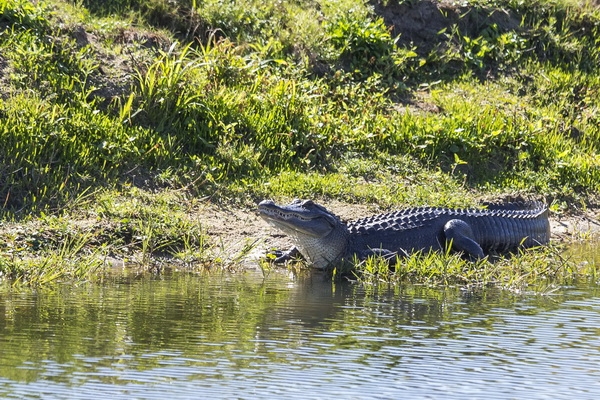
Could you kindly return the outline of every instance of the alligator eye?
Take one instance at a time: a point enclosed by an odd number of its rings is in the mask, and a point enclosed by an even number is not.
[[[306,200],[303,204],[303,206],[313,206],[314,204],[315,203],[311,200]]]

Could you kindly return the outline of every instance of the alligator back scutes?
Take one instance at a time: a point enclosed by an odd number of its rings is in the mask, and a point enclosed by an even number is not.
[[[487,210],[491,210],[520,211],[530,211],[545,210],[546,208],[545,204],[539,201],[530,201],[526,202],[508,202],[504,203],[492,202],[485,202],[482,204]]]
[[[432,208],[423,208],[419,209],[411,209],[409,213],[405,210],[384,214],[380,214],[367,217],[348,223],[348,230],[352,233],[363,233],[384,230],[390,230],[395,231],[415,228],[427,225],[431,221],[436,220],[441,215]]]
[[[351,233],[363,233],[384,230],[403,230],[415,228],[427,225],[433,220],[444,217],[467,217],[474,218],[491,217],[511,219],[535,219],[547,214],[548,210],[544,204],[540,202],[530,202],[528,203],[494,203],[486,204],[487,208],[479,209],[472,208],[466,209],[452,209],[440,207],[428,207],[408,208],[393,212],[375,215],[359,219],[348,223],[348,228]]]

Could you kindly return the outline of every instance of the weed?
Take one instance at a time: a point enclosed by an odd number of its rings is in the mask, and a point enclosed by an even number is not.
[[[36,257],[18,257],[14,253],[8,257],[0,256],[0,270],[3,276],[11,278],[15,284],[23,283],[34,286],[46,285],[57,281],[74,280],[94,280],[101,276],[99,272],[104,264],[101,247],[91,251],[86,251],[92,236],[89,232],[78,235],[71,235],[62,238],[62,244],[56,249],[48,249],[43,251]]]
[[[58,216],[91,212],[109,221],[100,233],[95,231],[77,255],[109,241],[116,256],[151,264],[159,257],[180,257],[185,263],[202,265],[218,247],[174,200],[164,204],[160,197],[171,192],[247,204],[259,197],[318,197],[370,203],[385,209],[399,204],[465,206],[485,197],[525,192],[558,204],[593,202],[600,187],[599,14],[597,8],[569,1],[466,1],[431,17],[440,28],[429,42],[392,33],[388,14],[375,15],[379,2],[321,1],[299,5],[297,1],[261,2],[208,1],[124,0],[71,2],[0,0],[0,211],[3,220],[20,220],[48,215]],[[431,268],[420,271],[434,281],[442,276],[433,272],[436,267],[465,282],[478,273],[477,281],[488,281],[496,264],[465,272],[451,256],[449,261],[419,260]],[[76,244],[64,250],[43,236],[38,242],[70,259]],[[16,247],[36,257],[41,249],[17,243]],[[406,1],[397,10],[417,9],[425,3]],[[46,231],[50,236],[64,231],[54,226]],[[3,257],[3,271],[13,261]],[[132,187],[141,187],[145,190],[131,195]]]
[[[395,41],[391,36],[389,31],[382,19],[378,19],[374,22],[354,19],[351,15],[344,16],[332,23],[329,29],[331,40],[333,44],[340,52],[340,60],[348,64],[348,69],[361,75],[369,75],[374,72],[379,72],[385,74],[390,73],[386,70],[393,68],[394,64],[392,56],[394,52]]]
[[[43,2],[33,2],[22,0],[5,0],[0,3],[0,20],[9,24],[14,28],[23,31],[32,30],[42,34],[46,32],[50,29],[50,22],[47,17],[50,12],[48,5]]]
[[[390,269],[389,262],[378,258],[368,259],[355,267],[359,280],[365,284],[371,285],[383,282],[398,284],[406,283],[432,285],[487,286],[492,285],[516,291],[531,290],[537,292],[550,285],[567,285],[577,281],[594,280],[596,275],[595,268],[590,268],[563,257],[560,250],[553,245],[545,248],[529,249],[512,257],[488,258],[473,262],[465,259],[459,254],[443,254],[434,252],[413,254],[407,257],[399,257]]]

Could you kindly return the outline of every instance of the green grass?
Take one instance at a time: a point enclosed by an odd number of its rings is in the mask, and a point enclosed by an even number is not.
[[[111,271],[132,270],[141,273],[145,271],[162,272],[166,266],[170,269],[184,269],[188,271],[202,271],[214,269],[229,269],[232,262],[222,254],[226,247],[209,241],[201,221],[196,218],[192,212],[199,202],[177,191],[152,193],[131,187],[127,192],[109,190],[96,193],[92,201],[83,198],[70,212],[65,211],[60,214],[43,214],[27,220],[0,225],[0,272],[2,276],[33,285],[76,279],[98,281]]]
[[[129,85],[108,104],[97,96],[104,68],[97,45],[78,46],[70,29],[55,29],[61,2],[4,2],[4,19],[13,25],[2,34],[8,72],[8,98],[3,101],[5,142],[2,151],[11,161],[0,189],[5,204],[13,209],[58,206],[83,189],[120,181],[133,169],[149,174],[153,182],[178,185],[202,175],[224,187],[241,179],[257,183],[283,172],[309,170],[321,174],[337,174],[344,159],[410,155],[424,172],[440,169],[463,180],[456,170],[465,172],[468,186],[542,192],[545,196],[562,197],[574,191],[586,193],[599,189],[597,92],[599,85],[598,68],[582,68],[582,63],[597,65],[595,25],[584,31],[598,16],[592,9],[577,8],[565,3],[541,3],[533,10],[508,2],[505,6],[522,17],[521,27],[510,32],[495,32],[504,29],[493,24],[470,37],[457,25],[452,35],[440,32],[440,48],[416,62],[417,51],[398,46],[383,21],[358,4],[349,15],[330,4],[321,11],[322,25],[312,28],[325,38],[322,43],[294,50],[288,39],[303,34],[297,21],[289,21],[277,32],[266,20],[287,18],[288,2],[281,7],[253,4],[245,9],[208,6],[196,11],[203,22],[220,29],[200,41],[177,42],[153,49],[153,57],[138,49],[134,67],[121,72],[129,75]],[[194,8],[191,3],[152,2],[148,4],[114,1],[103,5],[86,1],[92,13],[126,15],[157,26],[149,15],[165,6],[173,14]],[[518,35],[519,47],[534,49],[514,56],[520,72],[505,72],[500,67],[513,50],[495,43],[489,51],[464,48],[487,40],[506,41],[505,35]],[[567,62],[547,49],[547,37],[570,42],[573,49],[591,49]],[[434,105],[440,113],[417,112],[402,107],[397,98],[415,99]],[[433,73],[440,61],[447,65],[451,54],[461,68]],[[314,62],[328,64],[329,71],[320,77],[314,75]],[[497,75],[497,79],[481,81],[481,69]],[[480,14],[495,4],[473,4]],[[96,26],[89,15],[78,24]],[[112,57],[117,61],[126,50],[120,47]],[[113,37],[117,34],[101,30],[98,37]],[[539,45],[544,57],[533,51]],[[167,175],[172,181],[160,182]]]
[[[53,214],[61,218],[82,218],[90,204],[115,226],[107,238],[116,240],[114,247],[133,245],[147,265],[158,253],[183,254],[207,264],[209,258],[203,249],[219,246],[187,220],[182,209],[163,221],[164,204],[147,206],[145,198],[173,192],[247,206],[262,197],[313,197],[379,204],[382,208],[418,204],[468,206],[484,198],[522,195],[540,197],[553,204],[588,205],[597,203],[600,186],[600,10],[590,3],[568,0],[523,2],[508,0],[467,1],[458,6],[443,6],[434,21],[443,27],[431,41],[407,40],[408,35],[391,28],[387,2],[332,1],[322,0],[300,5],[296,2],[153,0],[69,1],[53,0],[0,0],[0,199],[2,220],[16,223]],[[65,248],[52,250],[64,256],[88,252],[96,259],[95,240],[84,236]],[[132,196],[131,185],[143,188],[130,199],[131,209],[111,203],[109,196]],[[12,255],[3,256],[3,271],[23,269]],[[420,2],[404,1],[402,7],[422,7]]]
[[[391,269],[385,260],[377,259],[369,259],[361,263],[352,271],[335,271],[336,276],[344,273],[353,275],[363,283],[369,285],[415,283],[430,286],[451,285],[469,288],[478,288],[492,286],[515,291],[540,293],[552,291],[562,285],[597,283],[598,277],[597,265],[579,262],[574,259],[562,255],[562,249],[558,246],[552,245],[548,247],[529,249],[521,252],[510,258],[505,257],[485,259],[474,262],[465,259],[458,254],[420,253],[396,260],[395,267]]]

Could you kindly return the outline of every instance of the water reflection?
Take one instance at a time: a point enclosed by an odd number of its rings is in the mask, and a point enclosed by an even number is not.
[[[7,398],[90,398],[99,396],[121,398],[183,398],[208,396],[246,398],[273,396],[292,398],[323,397],[350,398],[445,397],[479,397],[584,398],[600,392],[600,298],[597,287],[584,287],[556,292],[553,296],[522,296],[491,289],[468,294],[457,288],[434,289],[416,286],[367,288],[350,284],[334,284],[315,276],[292,281],[286,274],[274,274],[267,279],[249,273],[236,276],[199,276],[183,275],[135,280],[119,279],[104,285],[59,286],[41,291],[0,290],[0,396]]]

